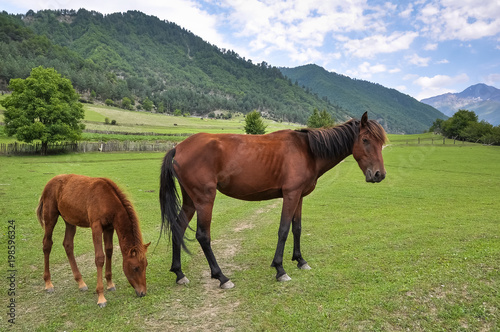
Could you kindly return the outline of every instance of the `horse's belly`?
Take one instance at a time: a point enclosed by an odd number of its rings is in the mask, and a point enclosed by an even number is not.
[[[273,199],[282,197],[282,193],[281,189],[277,189],[273,188],[272,189],[254,190],[242,190],[240,187],[240,190],[230,190],[229,188],[219,187],[218,186],[218,190],[225,195],[238,199],[249,201],[257,201]]]

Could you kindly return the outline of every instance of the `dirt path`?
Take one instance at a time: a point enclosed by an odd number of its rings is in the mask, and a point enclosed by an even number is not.
[[[236,331],[238,322],[234,321],[232,313],[237,309],[240,303],[231,301],[228,297],[229,292],[237,291],[238,286],[237,282],[234,289],[224,290],[220,289],[218,280],[211,279],[208,265],[203,252],[199,250],[189,263],[190,268],[188,278],[192,281],[186,286],[176,285],[170,309],[178,312],[177,321],[171,322],[165,321],[161,322],[151,320],[151,329],[163,330],[171,328],[177,331]],[[232,224],[232,231],[226,232],[222,238],[212,240],[212,247],[218,262],[226,276],[230,277],[236,272],[246,268],[240,264],[235,264],[234,257],[241,251],[241,243],[244,238],[243,232],[255,227],[256,216],[269,211],[281,205],[281,200],[274,200],[267,205],[256,210],[254,214]],[[199,303],[187,303],[183,300],[183,296],[186,292],[186,287],[190,291],[199,293],[198,297]]]

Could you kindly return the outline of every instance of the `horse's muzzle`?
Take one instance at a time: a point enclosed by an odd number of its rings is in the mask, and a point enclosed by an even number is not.
[[[385,179],[386,175],[386,171],[382,172],[378,170],[374,172],[370,169],[369,168],[366,172],[365,177],[366,175],[366,182],[375,183],[381,182],[381,181]]]
[[[140,291],[136,290],[136,293],[138,297],[144,297],[146,295],[146,291]]]

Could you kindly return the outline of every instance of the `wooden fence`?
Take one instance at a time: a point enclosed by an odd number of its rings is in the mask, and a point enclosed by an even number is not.
[[[400,145],[404,144],[409,145],[457,145],[474,144],[471,142],[463,141],[455,139],[442,137],[428,138],[421,138],[416,138],[399,139],[390,140],[389,144]]]
[[[83,142],[71,143],[69,142],[53,143],[48,144],[48,154],[55,154],[73,152],[79,152],[83,153],[88,152],[107,152],[130,151],[153,151],[158,152],[167,151],[173,147],[175,143],[171,142],[154,142],[132,141],[113,141],[109,142]],[[0,144],[0,155],[18,155],[41,154],[41,143],[34,143],[30,144],[14,142],[16,143],[5,144],[5,143]]]

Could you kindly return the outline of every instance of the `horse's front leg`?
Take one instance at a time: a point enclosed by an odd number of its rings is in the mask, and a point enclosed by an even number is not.
[[[98,301],[97,303],[101,308],[106,306],[106,300],[104,296],[104,289],[102,277],[102,272],[104,264],[105,258],[102,245],[103,231],[99,221],[95,221],[92,225],[92,235],[94,244],[95,254],[95,262],[97,269],[97,279],[96,292],[98,296]]]
[[[278,233],[278,241],[276,250],[273,261],[271,266],[276,268],[277,271],[276,278],[279,281],[287,281],[292,280],[286,273],[283,267],[283,256],[285,244],[289,233],[291,223],[299,202],[301,198],[299,193],[292,193],[283,196],[283,204],[280,225]]]
[[[103,237],[105,249],[105,257],[106,255],[105,264],[105,276],[107,283],[107,290],[112,291],[116,291],[115,285],[112,281],[112,266],[113,244],[113,238],[114,228],[107,228],[103,230]]]
[[[301,254],[300,246],[301,230],[301,223],[302,201],[302,197],[299,202],[292,221],[292,231],[294,239],[294,246],[292,260],[297,261],[297,267],[301,269],[307,270],[311,269],[307,263],[303,258]]]
[[[66,228],[65,235],[63,243],[74,277],[75,280],[78,284],[79,289],[82,291],[87,291],[88,289],[87,285],[83,280],[82,276],[78,268],[74,255],[74,239],[76,231],[76,226],[70,224],[66,222]]]

